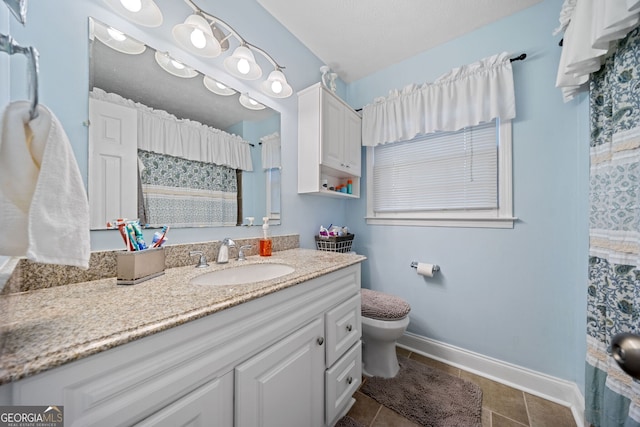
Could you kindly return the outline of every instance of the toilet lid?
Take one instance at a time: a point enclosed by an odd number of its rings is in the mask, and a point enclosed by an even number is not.
[[[363,288],[361,291],[361,312],[362,316],[374,319],[383,320],[400,320],[407,316],[411,308],[409,304],[401,298],[380,292]]]

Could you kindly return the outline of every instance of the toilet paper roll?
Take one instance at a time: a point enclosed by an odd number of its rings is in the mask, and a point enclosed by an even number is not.
[[[434,271],[434,266],[433,264],[425,263],[418,263],[417,266],[416,271],[417,269],[417,274],[427,277],[433,277]]]

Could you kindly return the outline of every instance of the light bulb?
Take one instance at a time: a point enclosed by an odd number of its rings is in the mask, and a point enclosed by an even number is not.
[[[216,81],[216,86],[222,90],[226,90],[227,89],[227,85],[226,87],[225,85],[221,83]]]
[[[271,85],[271,89],[275,94],[279,94],[281,93],[283,89],[283,85],[282,84],[279,80],[274,80]]]
[[[126,37],[122,32],[111,27],[110,26],[107,30],[108,33],[111,38],[117,41],[123,41],[127,38]]]
[[[258,105],[258,102],[251,98],[248,99],[248,100],[250,104],[256,106],[254,105]]]
[[[190,39],[191,43],[198,49],[202,49],[206,46],[207,42],[204,34],[203,31],[198,28],[193,28],[195,29],[191,32]]]
[[[171,63],[176,69],[180,69],[180,70],[185,68],[185,66],[181,63],[173,59],[171,59]]]
[[[120,2],[124,8],[131,12],[139,12],[142,8],[142,4],[141,0],[120,0]]]
[[[237,68],[240,73],[245,74],[245,75],[249,73],[251,67],[247,59],[243,58],[242,58],[238,61],[237,65]]]

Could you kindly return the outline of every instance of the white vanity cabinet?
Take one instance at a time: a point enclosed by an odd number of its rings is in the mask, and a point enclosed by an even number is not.
[[[361,116],[337,96],[319,83],[298,92],[298,193],[315,193],[340,197],[360,197],[361,158]],[[352,181],[352,194],[340,193],[323,188],[322,184],[326,179],[327,187],[335,187],[340,184],[347,184],[348,179]]]
[[[166,407],[139,423],[135,424],[136,427],[159,427],[202,426],[233,427],[233,373],[229,372],[218,379],[211,381]]]
[[[348,410],[361,379],[360,348],[360,264],[355,264],[327,274],[204,317],[0,387],[0,405],[64,405],[65,426],[185,426],[189,425],[298,427],[303,426],[331,426]]]
[[[298,426],[319,427],[323,426],[323,376],[325,364],[324,359],[324,323],[322,318],[317,319],[235,368],[236,382],[236,427],[275,426]]]

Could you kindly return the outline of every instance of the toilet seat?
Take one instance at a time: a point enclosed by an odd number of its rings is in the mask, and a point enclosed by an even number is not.
[[[407,317],[411,309],[410,305],[406,301],[399,297],[368,289],[362,287],[361,292],[361,313],[363,317],[386,321],[391,321],[400,320]]]

